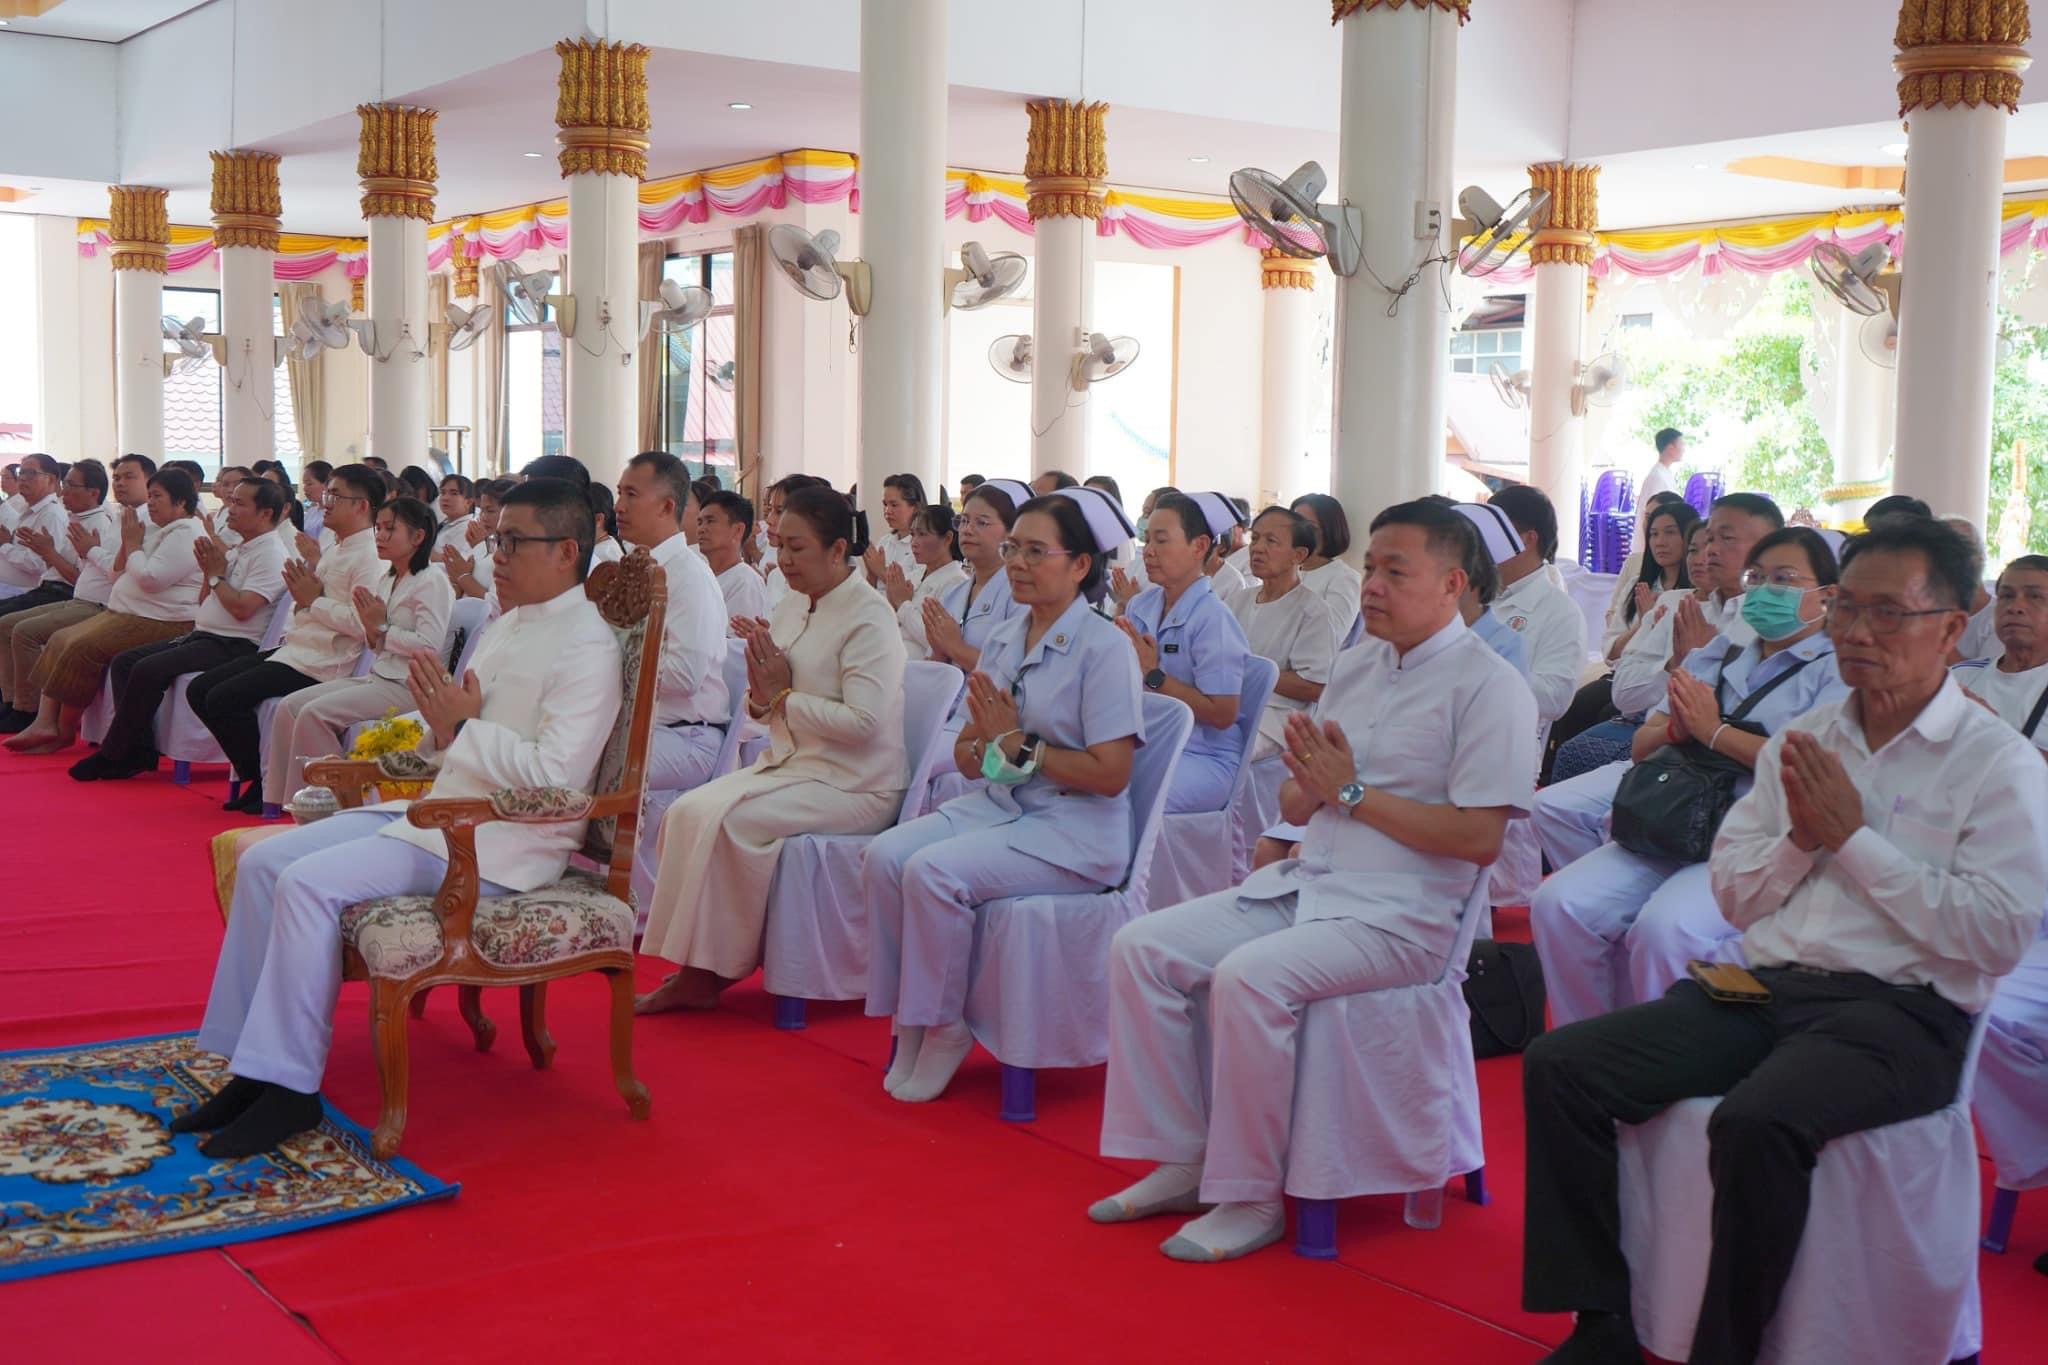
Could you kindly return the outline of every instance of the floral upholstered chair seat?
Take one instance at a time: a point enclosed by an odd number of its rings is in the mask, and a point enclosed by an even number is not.
[[[469,940],[483,960],[499,968],[530,968],[592,952],[631,949],[635,915],[627,903],[609,893],[602,877],[573,870],[557,883],[531,892],[477,899]],[[431,895],[405,895],[368,901],[349,907],[340,919],[344,942],[360,954],[372,977],[407,977],[440,961],[444,950],[442,923]]]

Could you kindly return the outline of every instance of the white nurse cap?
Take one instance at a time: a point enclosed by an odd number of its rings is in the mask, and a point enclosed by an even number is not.
[[[1474,503],[1459,503],[1454,509],[1470,522],[1478,533],[1480,542],[1496,565],[1507,561],[1522,551],[1524,547],[1521,537],[1504,511],[1490,504]]]
[[[1083,486],[1055,490],[1051,496],[1067,497],[1079,505],[1099,551],[1105,554],[1112,553],[1136,534],[1135,527],[1120,504],[1104,491]]]

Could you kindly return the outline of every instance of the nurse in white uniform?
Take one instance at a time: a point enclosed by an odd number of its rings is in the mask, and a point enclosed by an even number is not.
[[[1670,682],[1666,702],[1653,709],[1634,739],[1634,759],[1639,762],[1669,744],[1692,741],[1750,768],[1768,736],[1819,705],[1848,696],[1822,622],[1837,574],[1834,558],[1817,532],[1789,527],[1759,541],[1750,554],[1757,589],[1745,597],[1745,613],[1761,639],[1743,647],[1719,637],[1694,652]],[[1547,879],[1530,905],[1532,933],[1542,961],[1554,1027],[1662,995],[1656,979],[1684,970],[1684,958],[1670,970],[1668,960],[1676,950],[1706,957],[1720,940],[1739,936],[1721,917],[1712,897],[1706,862],[1689,865],[1642,855],[1608,842]],[[1737,797],[1749,789],[1746,778],[1736,784]]]
[[[885,480],[882,507],[885,529],[864,552],[863,563],[868,582],[880,592],[888,566],[895,565],[915,586],[925,570],[917,561],[911,544],[910,521],[913,513],[926,502],[921,480],[915,474],[903,473],[890,476]]]
[[[897,1052],[883,1085],[898,1100],[923,1103],[940,1095],[973,1045],[963,1018],[978,904],[1020,895],[1090,893],[1121,883],[1131,864],[1129,782],[1136,745],[1143,740],[1141,682],[1133,653],[1114,625],[1091,609],[1086,592],[1101,585],[1104,561],[1088,511],[1111,544],[1118,523],[1101,504],[1053,494],[1025,503],[1006,545],[1011,594],[1026,609],[993,631],[968,682],[969,720],[951,752],[958,772],[989,779],[978,789],[872,841],[862,861],[862,884],[870,925],[869,1016],[894,1017]]]
[[[2016,969],[2000,984],[1993,999],[1975,1087],[1974,1107],[1983,1142],[1994,1163],[1998,1187],[2022,1191],[2048,1184],[2048,939],[2037,940]],[[1996,596],[1997,661],[1983,668],[1956,672],[1964,687],[2048,755],[2048,557],[2029,555],[2010,562],[1999,579]]]
[[[1323,695],[1335,657],[1337,641],[1329,610],[1317,593],[1300,582],[1299,569],[1316,545],[1316,528],[1300,516],[1276,505],[1262,511],[1251,527],[1250,564],[1259,585],[1237,589],[1225,601],[1245,633],[1251,652],[1274,661],[1281,671],[1259,722],[1252,761],[1262,761],[1278,753],[1287,715],[1306,710]]]
[[[925,573],[915,584],[892,565],[885,572],[882,588],[896,614],[910,660],[923,660],[931,657],[930,644],[925,635],[924,612],[926,601],[942,601],[948,593],[965,584],[969,578],[956,537],[956,516],[950,507],[934,504],[917,509],[910,522],[913,553]]]
[[[1203,571],[1218,536],[1235,523],[1236,512],[1220,494],[1173,494],[1160,498],[1148,523],[1144,559],[1152,586],[1133,599],[1118,622],[1136,650],[1146,689],[1181,699],[1194,711],[1195,727],[1174,773],[1166,807],[1168,814],[1221,810],[1229,800],[1241,755],[1235,730],[1245,661],[1250,652],[1245,633],[1229,610],[1214,594]]]
[[[1312,714],[1289,718],[1282,809],[1309,827],[1300,858],[1263,867],[1240,888],[1141,916],[1118,932],[1110,955],[1111,1027],[1102,1153],[1162,1163],[1145,1178],[1088,1209],[1093,1220],[1110,1223],[1215,1205],[1161,1246],[1174,1259],[1211,1262],[1243,1255],[1280,1237],[1301,1011],[1312,1000],[1434,981],[1443,971],[1474,881],[1497,854],[1508,817],[1528,807],[1536,764],[1535,721],[1529,690],[1513,669],[1472,635],[1457,613],[1473,532],[1463,517],[1431,502],[1389,508],[1376,522],[1367,555],[1364,615],[1369,638],[1339,656],[1330,685]]]
[[[1336,498],[1323,494],[1309,494],[1296,498],[1289,508],[1317,526],[1319,546],[1302,567],[1302,578],[1323,598],[1331,613],[1341,649],[1352,642],[1360,613],[1361,574],[1342,558],[1350,552],[1351,534],[1344,507]]]

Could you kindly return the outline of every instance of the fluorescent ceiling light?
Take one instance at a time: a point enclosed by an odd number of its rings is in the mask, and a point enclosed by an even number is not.
[[[1897,143],[1887,144],[1880,149],[1884,155],[1895,157],[1904,157],[1908,151],[1908,144],[1901,142]]]
[[[736,101],[728,103],[728,108],[737,111],[744,111],[751,110],[753,107],[750,103],[742,101]]]
[[[1205,155],[1192,155],[1188,157],[1189,162],[1196,164],[1205,164],[1209,162],[1210,158]]]
[[[523,157],[530,159],[537,159],[543,156],[542,152],[529,151],[522,154]]]

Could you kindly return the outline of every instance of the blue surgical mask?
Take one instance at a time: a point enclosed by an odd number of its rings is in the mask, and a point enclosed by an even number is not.
[[[1747,590],[1742,597],[1741,617],[1765,641],[1776,642],[1790,638],[1811,624],[1799,616],[1802,599],[1806,592],[1818,589],[1802,589],[1773,584],[1763,584]]]

